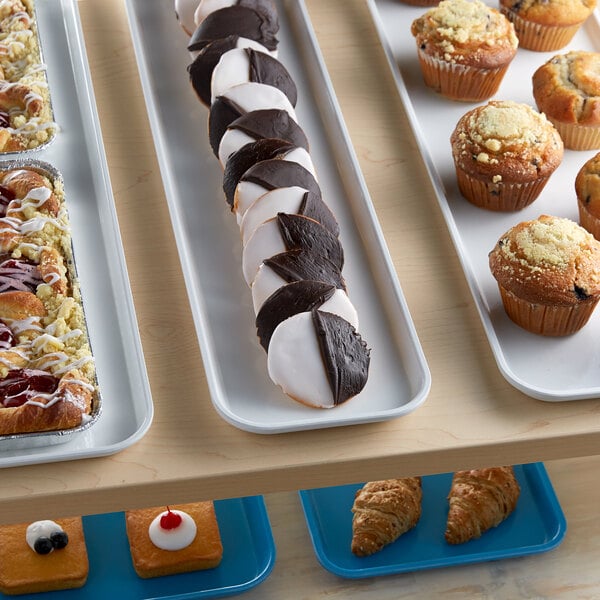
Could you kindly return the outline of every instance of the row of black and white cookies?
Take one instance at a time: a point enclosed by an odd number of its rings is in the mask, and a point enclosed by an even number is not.
[[[273,0],[175,0],[175,11],[180,24],[189,37],[187,47],[193,60],[188,69],[191,84],[199,99],[209,110],[208,131],[210,145],[223,169],[223,187],[226,200],[237,219],[242,239],[242,273],[252,292],[258,338],[267,353],[269,377],[290,397],[310,407],[333,408],[356,395],[366,386],[371,353],[358,331],[358,315],[347,294],[343,275],[344,253],[339,237],[339,223],[322,198],[306,135],[298,123],[295,108],[298,95],[296,84],[286,68],[277,58],[279,19]]]

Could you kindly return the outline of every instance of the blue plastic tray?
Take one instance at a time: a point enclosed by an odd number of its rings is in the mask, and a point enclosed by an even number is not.
[[[84,517],[83,521],[90,566],[90,571],[86,585],[80,589],[18,596],[24,600],[99,600],[118,599],[137,600],[156,599],[183,600],[215,598],[243,592],[259,584],[270,574],[275,560],[275,547],[265,505],[262,496],[215,501],[215,507],[224,549],[223,559],[220,565],[214,569],[150,579],[139,579],[133,568],[125,527],[124,513],[120,512]],[[16,598],[0,594],[0,598]]]
[[[454,547],[445,542],[444,535],[448,506],[447,500],[452,474],[443,474],[423,477],[423,502],[421,519],[415,528],[376,554],[361,558],[355,557],[350,550],[352,531],[352,506],[355,493],[363,484],[358,484],[299,491],[300,498],[316,555],[323,567],[334,574],[347,578],[361,578],[500,559],[542,552],[552,549],[561,542],[566,531],[566,522],[543,463],[515,466],[515,473],[521,488],[521,495],[516,509],[501,525],[487,532],[480,538]]]

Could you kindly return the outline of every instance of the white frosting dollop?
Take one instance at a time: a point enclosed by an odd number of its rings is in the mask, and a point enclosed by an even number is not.
[[[44,537],[50,538],[53,533],[63,531],[62,527],[52,520],[40,520],[31,523],[26,530],[26,540],[31,549],[35,551],[35,543],[39,538]]]
[[[174,551],[182,549],[190,545],[195,538],[197,531],[196,523],[190,515],[182,511],[176,510],[172,510],[169,512],[179,515],[182,519],[181,523],[176,527],[172,529],[165,529],[161,527],[161,518],[169,513],[165,511],[158,515],[151,523],[149,527],[149,536],[153,544],[162,549],[170,551]]]

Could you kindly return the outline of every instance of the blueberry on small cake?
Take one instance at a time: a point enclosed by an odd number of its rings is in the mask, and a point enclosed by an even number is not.
[[[44,520],[0,527],[0,592],[7,595],[25,594],[76,588],[82,587],[86,583],[89,567],[81,517],[60,519],[55,521]]]
[[[135,572],[142,578],[150,578],[199,570],[211,569],[219,565],[224,554],[213,502],[206,501],[177,505],[168,508],[156,507],[126,511],[126,529]]]

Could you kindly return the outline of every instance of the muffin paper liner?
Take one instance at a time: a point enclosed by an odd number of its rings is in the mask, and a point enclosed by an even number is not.
[[[546,115],[558,131],[563,141],[565,148],[576,150],[589,150],[600,149],[600,125],[592,126],[586,125],[582,125],[578,123],[562,123],[554,119],[548,115]]]
[[[597,217],[590,213],[585,204],[581,199],[578,199],[579,220],[579,224],[592,234],[596,239],[600,240],[600,218]]]
[[[498,89],[509,65],[490,69],[486,68],[480,68],[453,63],[438,59],[429,55],[418,48],[418,56],[425,83],[430,88],[450,99],[464,101],[479,101],[487,99],[494,95]]]
[[[534,51],[545,52],[558,50],[564,47],[570,42],[582,23],[567,26],[549,25],[544,25],[526,20],[509,10],[501,10],[514,25],[516,33],[519,39],[519,47]]]

